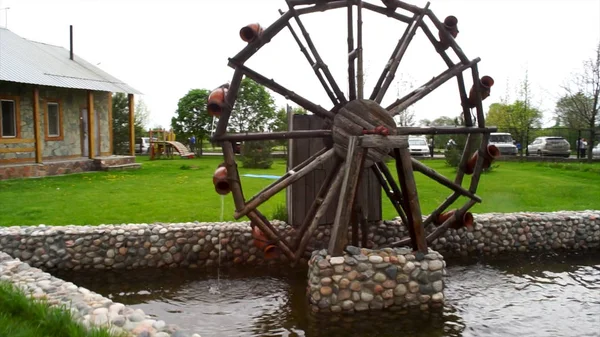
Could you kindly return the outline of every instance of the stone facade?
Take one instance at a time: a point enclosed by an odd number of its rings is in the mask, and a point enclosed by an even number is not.
[[[41,177],[76,173],[80,173],[99,170],[106,170],[107,167],[118,165],[130,164],[135,163],[135,157],[131,156],[112,156],[108,157],[101,157],[93,160],[85,158],[57,161],[52,161],[41,164],[26,164],[0,165],[0,180],[22,178]]]
[[[308,263],[309,267],[309,300],[313,312],[348,312],[387,309],[404,309],[410,307],[418,307],[422,310],[442,307],[444,302],[442,277],[444,272],[445,262],[440,254],[430,250],[428,254],[419,253],[413,254],[410,248],[387,248],[380,250],[371,250],[347,245],[343,256],[335,257],[328,255],[326,250],[315,252]]]
[[[44,161],[70,159],[82,156],[81,111],[87,108],[87,90],[39,86],[39,116],[42,156]],[[33,85],[8,82],[2,82],[0,96],[19,96],[20,124],[20,134],[17,140],[23,138],[24,142],[13,142],[13,138],[9,144],[0,139],[0,148],[35,148],[35,141],[33,111]],[[108,92],[94,91],[94,109],[98,116],[100,156],[108,154],[110,150],[108,104]],[[55,140],[45,137],[47,127],[44,117],[48,101],[59,102],[62,112],[62,137]],[[35,151],[22,152],[0,153],[0,165],[13,164],[17,161],[35,161]]]

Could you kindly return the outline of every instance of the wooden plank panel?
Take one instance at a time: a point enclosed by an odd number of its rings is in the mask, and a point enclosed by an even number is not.
[[[22,138],[10,138],[6,139],[0,139],[0,144],[26,144],[35,143],[35,139],[31,139],[27,138],[28,139]]]
[[[291,185],[292,191],[293,220],[291,218],[291,225],[295,227],[300,226],[302,223],[307,209],[305,205],[305,176]],[[294,139],[293,159],[293,163],[289,166],[294,167],[310,157],[309,148],[309,139]],[[295,130],[308,130],[310,125],[309,120],[307,115],[294,115],[294,126]]]
[[[40,120],[39,97],[39,88],[36,86],[33,93],[33,116],[35,144],[35,155],[36,163],[41,163],[42,161],[43,151],[42,146],[40,124]],[[62,126],[63,121],[62,115],[60,121]],[[61,128],[61,136],[63,134]]]
[[[17,148],[0,148],[0,153],[7,153],[26,152],[33,152],[35,151],[35,147],[21,147]]]

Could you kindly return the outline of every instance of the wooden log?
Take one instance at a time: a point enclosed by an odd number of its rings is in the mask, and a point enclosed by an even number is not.
[[[409,4],[399,0],[382,0],[382,1],[386,6],[396,8],[401,8],[408,11],[418,14],[423,11],[425,10],[417,6]],[[428,7],[429,3],[428,1],[426,8]]]
[[[370,98],[376,102],[380,104],[394,78],[398,67],[407,49],[424,17],[424,12],[419,12],[413,18],[413,20],[405,30],[396,47],[377,83]],[[429,4],[428,2],[424,9],[428,9]]]
[[[340,0],[286,0],[289,6],[294,7],[294,6],[309,5],[319,5],[338,1]]]
[[[290,10],[306,42],[308,47],[312,53],[312,54],[315,59],[315,63],[312,68],[317,72],[319,68],[322,71],[330,86],[335,94],[337,98],[337,103],[334,103],[335,106],[338,103],[346,103],[347,100],[337,84],[334,79],[326,63],[322,59],[317,50],[308,32],[304,26],[298,14],[288,0],[288,6],[290,6]]]
[[[347,26],[348,30],[347,34],[348,56],[348,70],[349,92],[349,101],[356,99],[356,82],[355,63],[354,63],[356,52],[354,48],[354,40],[353,17],[353,3],[349,1],[347,12]]]
[[[464,188],[460,185],[456,184],[430,167],[428,167],[419,161],[411,157],[411,159],[413,170],[417,171],[460,194],[469,198],[477,202],[481,202],[483,200],[481,198],[470,191]]]
[[[371,135],[365,135],[360,137],[359,138],[359,146],[365,148],[408,148],[408,137],[404,135],[400,136],[395,135],[393,136]]]
[[[485,127],[485,122],[482,104],[481,91],[481,84],[477,64],[475,64],[471,67],[472,71],[473,85],[475,90],[476,98],[476,102],[477,122],[478,126],[482,128]]]
[[[402,22],[406,23],[410,23],[412,21],[412,17],[406,16],[396,12],[394,9],[381,7],[368,2],[364,2],[363,4],[363,8],[364,8],[371,11],[382,14],[395,19]]]
[[[226,134],[218,136],[213,136],[212,141],[245,141],[268,140],[294,139],[315,138],[323,138],[332,136],[332,130],[300,130],[298,131],[272,132],[263,132],[253,133],[253,132]]]
[[[227,170],[227,179],[230,186],[236,210],[240,210],[244,207],[245,203],[236,162],[235,161],[235,157],[232,145],[230,142],[223,142],[222,147],[224,158],[225,166]]]
[[[298,9],[295,9],[298,15],[302,15],[317,12],[321,12],[334,9],[346,7],[347,5],[347,1],[345,0],[339,0],[337,1],[333,1],[320,4],[317,4],[311,7],[302,8]]]
[[[365,159],[367,149],[360,149],[358,146],[358,137],[354,136],[349,138],[348,147],[348,152],[345,163],[344,170],[344,175],[334,222],[331,232],[331,236],[328,249],[329,253],[333,256],[338,256],[342,254],[344,246],[347,244],[348,226],[354,203],[362,170],[362,165]]]
[[[385,193],[400,217],[404,225],[408,224],[406,217],[402,208],[402,199],[401,195],[396,195],[387,182],[384,176],[382,171],[380,170],[379,165],[385,165],[385,163],[377,163],[376,165],[370,166]]]
[[[470,199],[467,203],[451,216],[447,219],[431,233],[427,235],[426,239],[427,243],[431,243],[445,232],[451,224],[462,218],[466,211],[472,207],[476,202]]]
[[[393,116],[406,109],[413,104],[424,97],[451,78],[480,61],[481,59],[477,58],[467,64],[460,64],[448,69],[438,76],[434,78],[412,92],[388,106],[387,110],[390,111]]]
[[[236,210],[233,218],[238,219],[247,214],[252,210],[256,208],[277,193],[291,184],[300,179],[333,156],[334,156],[334,149],[329,149],[310,163],[298,171],[290,174],[290,176],[268,189],[261,191],[257,196],[247,203],[246,203],[242,209]]]
[[[413,249],[417,250],[424,253],[427,253],[427,244],[425,240],[425,234],[422,223],[422,219],[418,195],[413,173],[410,153],[408,149],[394,149],[396,157],[396,166],[401,188],[402,189],[405,205],[405,210],[407,213],[408,226],[413,229],[414,236]]]
[[[436,16],[431,10],[427,10],[426,13],[436,27],[444,37],[444,39],[448,41],[451,47],[459,58],[463,64],[467,64],[470,62],[462,50],[457,44],[453,36],[444,27],[444,25]]]
[[[465,170],[468,160],[472,154],[472,150],[475,139],[472,134],[469,134],[466,141],[460,161],[458,167],[457,173],[455,179],[455,183],[462,186],[463,178],[464,180]]]
[[[487,148],[489,140],[489,134],[484,134],[479,149],[478,148],[479,153],[473,175],[472,174],[469,190],[473,192],[477,190],[477,188],[480,178],[482,171],[484,161],[487,155]]]
[[[289,22],[285,23],[288,28],[294,39],[298,45],[301,51],[307,60],[325,91],[332,102],[335,106],[339,103],[331,89],[323,76],[317,67],[315,67],[315,63],[293,28]],[[285,13],[283,11],[279,10],[280,15],[283,15]]]
[[[339,157],[335,157],[336,159],[332,170],[328,173],[315,198],[306,214],[303,222],[296,232],[296,241],[294,245],[295,249],[296,248],[300,247],[300,243],[310,225],[313,221],[316,213],[319,208],[323,203],[327,194],[332,187],[333,182],[335,177],[339,175],[339,170],[342,162]],[[320,215],[323,216],[327,210]]]
[[[365,249],[368,245],[368,235],[369,231],[368,222],[366,217],[362,217],[361,219],[360,217],[361,233],[361,247],[365,247]]]
[[[320,221],[322,217],[326,215],[328,209],[338,195],[341,187],[344,175],[340,174],[336,174],[334,180],[323,201],[319,206],[317,211],[315,215],[307,229],[306,233],[300,237],[300,242],[296,249],[294,261],[298,261],[302,257],[311,238],[317,228]]]
[[[456,134],[475,134],[479,133],[483,134],[497,131],[496,127],[481,128],[471,127],[400,127],[396,131],[397,135],[421,135]]]
[[[264,221],[262,217],[261,217],[255,212],[253,211],[248,214],[248,216],[261,231],[265,234],[267,238],[275,243],[290,260],[294,260],[294,255],[293,253],[283,239],[278,236]]]
[[[273,80],[267,78],[251,69],[241,64],[235,63],[234,59],[230,59],[231,62],[247,76],[256,82],[278,93],[286,98],[291,100],[305,109],[314,113],[323,118],[329,118],[333,119],[334,114],[318,105],[278,84]]]
[[[362,38],[362,12],[363,0],[357,0],[357,99],[363,99],[364,95],[364,84],[363,61],[363,52],[362,45],[363,47]]]
[[[225,103],[218,121],[214,136],[218,136],[222,135],[227,131],[227,127],[230,116],[237,97],[238,92],[241,85],[243,74],[240,70],[236,68],[231,82],[225,98]]]

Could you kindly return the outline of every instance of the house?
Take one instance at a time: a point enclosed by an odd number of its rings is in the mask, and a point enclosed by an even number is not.
[[[71,49],[28,40],[5,28],[0,28],[0,179],[47,176],[103,169],[112,166],[120,167],[135,166],[133,121],[134,95],[140,92],[74,54],[71,26]],[[130,134],[130,156],[113,156],[112,141],[112,92],[124,92],[129,96]]]

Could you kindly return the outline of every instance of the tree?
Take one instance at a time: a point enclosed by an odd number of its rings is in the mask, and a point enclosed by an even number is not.
[[[245,77],[242,81],[234,107],[229,120],[229,132],[264,132],[273,131],[274,122],[277,120],[275,103],[273,98],[270,93],[266,90],[264,86],[258,84],[249,78]]]
[[[112,97],[113,144],[113,150],[115,154],[129,154],[129,105],[127,95],[123,93],[115,93]],[[144,129],[148,118],[149,112],[146,105],[141,98],[138,98],[134,111],[134,133],[137,135],[144,135],[145,131]]]
[[[592,159],[591,152],[594,145],[596,133],[596,128],[599,122],[598,118],[600,93],[600,43],[599,41],[594,57],[584,62],[582,72],[575,74],[569,83],[563,85],[564,95],[557,103],[555,114],[562,123],[571,123],[578,126],[580,125],[590,129],[590,137],[587,150],[587,157],[590,162]]]
[[[403,126],[408,127],[416,125],[415,115],[414,111],[412,107],[409,107],[399,112],[397,109],[391,111],[397,111],[394,120],[397,126]],[[406,80],[402,79],[402,75],[401,77],[395,84],[397,92],[396,96],[400,97],[400,92],[407,92],[414,89],[413,80],[410,78]]]
[[[171,126],[176,134],[187,140],[192,136],[195,136],[199,145],[197,148],[200,156],[202,153],[202,147],[203,141],[209,137],[212,129],[213,117],[209,115],[206,108],[209,94],[209,90],[203,89],[192,89],[184,96],[179,100],[176,112],[176,116],[172,117],[171,122]]]

